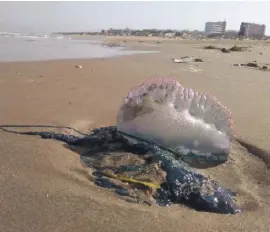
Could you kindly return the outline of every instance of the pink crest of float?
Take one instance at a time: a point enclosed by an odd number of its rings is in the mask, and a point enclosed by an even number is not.
[[[178,152],[183,152],[183,150],[193,151],[199,153],[229,153],[230,149],[230,143],[234,136],[231,116],[231,112],[214,97],[207,94],[194,91],[193,89],[185,88],[176,80],[168,78],[152,78],[135,87],[129,92],[120,109],[117,119],[117,127],[118,131],[158,144]]]

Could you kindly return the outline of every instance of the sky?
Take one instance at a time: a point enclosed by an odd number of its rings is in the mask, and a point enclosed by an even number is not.
[[[0,31],[19,32],[47,32],[70,31],[93,31],[111,28],[123,28],[128,27],[134,29],[152,28],[165,29],[175,29],[180,30],[185,29],[196,30],[204,30],[205,21],[227,21],[227,29],[239,30],[241,21],[252,22],[266,25],[266,34],[270,35],[270,15],[269,17],[270,2],[248,1],[226,1],[222,2],[218,1],[207,1],[203,2],[187,1],[171,2],[167,1],[161,2],[104,2],[100,1],[92,2],[0,2]]]

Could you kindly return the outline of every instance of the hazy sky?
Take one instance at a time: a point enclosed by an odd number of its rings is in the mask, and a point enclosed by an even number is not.
[[[266,24],[266,33],[270,35],[270,15],[269,17],[270,2],[246,2],[242,1],[238,2],[169,2],[167,1],[161,2],[82,2],[0,2],[0,31],[46,32],[64,31],[99,30],[105,28],[121,28],[125,27],[134,28],[160,28],[183,29],[198,29],[203,30],[205,21],[210,21],[227,20],[227,29],[236,29],[238,30],[242,21],[254,22],[262,24]]]

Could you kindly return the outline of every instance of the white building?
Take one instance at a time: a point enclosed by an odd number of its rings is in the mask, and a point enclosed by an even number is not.
[[[226,21],[221,21],[217,22],[206,22],[205,25],[205,34],[206,36],[215,35],[223,35],[225,33],[226,27]]]
[[[240,26],[239,35],[239,36],[249,38],[262,39],[265,35],[266,26],[263,23],[262,25],[253,23],[243,22],[242,22]]]

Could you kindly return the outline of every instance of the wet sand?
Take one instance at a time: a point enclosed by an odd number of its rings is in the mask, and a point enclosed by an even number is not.
[[[124,43],[134,48],[149,48],[162,51],[160,53],[126,56],[100,59],[78,60],[0,63],[0,124],[48,124],[72,126],[86,132],[91,128],[115,124],[117,112],[123,98],[131,88],[147,78],[158,76],[173,77],[185,86],[214,95],[232,111],[237,137],[251,142],[260,148],[270,151],[270,109],[269,72],[241,67],[233,67],[233,63],[244,63],[256,60],[262,63],[269,62],[270,44],[260,42],[250,48],[251,52],[237,52],[225,54],[215,50],[205,50],[201,48],[213,42],[183,41],[162,41],[157,44],[155,40],[127,39]],[[239,215],[223,215],[193,211],[180,205],[162,208],[155,206],[128,203],[109,190],[98,187],[92,182],[91,170],[83,166],[77,154],[65,148],[61,142],[43,139],[33,136],[15,135],[0,131],[0,149],[1,153],[0,176],[0,231],[7,231],[129,231],[234,231],[254,231],[265,232],[269,231],[270,203],[270,183],[267,159],[263,160],[251,154],[236,141],[233,146],[229,161],[217,167],[202,170],[202,174],[209,175],[222,184],[238,193],[237,200],[244,212]],[[190,64],[174,64],[171,59],[183,56],[195,56],[203,59],[204,63]],[[235,44],[231,41],[213,43],[228,47]],[[110,38],[110,41],[123,43],[122,38]],[[81,69],[74,67],[81,64]]]

